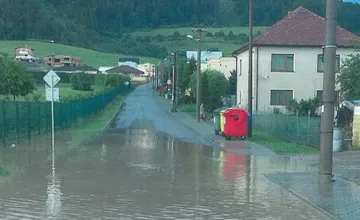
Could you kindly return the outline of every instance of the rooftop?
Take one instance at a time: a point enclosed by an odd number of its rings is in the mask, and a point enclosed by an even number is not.
[[[253,42],[254,46],[317,46],[323,46],[325,43],[325,19],[322,17],[300,6],[293,11],[289,11],[287,16],[275,24],[261,35],[255,38]],[[337,26],[337,47],[352,47],[356,42],[360,42],[360,37],[350,32],[339,26]],[[248,49],[248,43],[243,46],[233,53],[236,54]]]
[[[122,66],[118,66],[108,70],[105,71],[108,73],[115,73],[132,74],[144,74],[144,72],[140,70],[127,65],[120,65]]]

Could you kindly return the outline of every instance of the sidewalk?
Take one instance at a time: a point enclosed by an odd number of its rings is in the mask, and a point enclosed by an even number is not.
[[[180,122],[187,127],[206,139],[210,142],[216,147],[220,147],[227,152],[231,153],[248,155],[259,156],[275,156],[276,154],[267,148],[249,141],[245,140],[233,140],[231,141],[225,140],[225,138],[221,136],[215,135],[214,129],[211,125],[201,121],[199,124],[194,118],[188,114],[184,112],[179,111],[175,113],[171,112],[171,107],[170,101],[163,98],[157,95],[154,95],[155,100],[161,105],[164,106],[164,109],[171,114],[173,118]]]
[[[341,219],[350,219],[348,220],[358,219],[360,215],[360,193],[360,180],[360,152],[343,152],[334,154],[334,164],[335,182],[329,186],[320,186],[317,183],[317,172],[312,172],[300,173],[290,172],[268,173],[264,175],[269,179],[300,198],[307,203],[327,214],[332,218]],[[223,137],[215,135],[212,126],[204,122],[197,123],[195,119],[186,113],[182,112],[171,113],[171,106],[169,101],[155,94],[155,100],[160,104],[175,118],[186,126],[193,130],[200,135],[210,140],[218,146],[230,153],[241,154],[246,154],[256,156],[276,156],[276,154],[264,147],[248,141],[226,141]],[[306,164],[313,167],[318,166],[318,155],[305,155],[283,156],[278,157],[286,157],[296,161],[296,163]]]

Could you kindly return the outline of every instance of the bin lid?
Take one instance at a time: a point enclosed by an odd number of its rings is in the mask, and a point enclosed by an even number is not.
[[[242,109],[238,108],[230,108],[225,111],[227,112],[224,112],[224,115],[228,115],[237,114],[235,115],[246,114],[248,117],[249,113],[248,112]]]

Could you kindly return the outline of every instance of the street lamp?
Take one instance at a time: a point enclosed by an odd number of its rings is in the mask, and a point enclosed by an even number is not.
[[[196,32],[198,36],[196,38],[192,35],[186,35],[187,38],[192,39],[196,39],[197,42],[198,42],[197,47],[197,75],[196,94],[196,118],[197,122],[200,122],[200,114],[201,96],[201,90],[200,92],[201,86],[200,88],[201,82],[201,59],[201,43],[204,31],[205,32],[207,31],[203,29],[199,29],[193,30],[195,29],[191,30],[195,33]]]

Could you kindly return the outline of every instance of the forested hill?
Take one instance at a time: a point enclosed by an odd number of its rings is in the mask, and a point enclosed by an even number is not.
[[[156,28],[164,26],[172,27],[179,26],[192,26],[199,25],[209,27],[230,26],[228,25],[245,26],[248,22],[248,0],[127,0],[7,0],[0,0],[0,39],[39,39],[54,40],[58,42],[97,49],[106,50],[116,50],[113,44],[115,40],[121,38],[124,33],[136,30]],[[325,12],[325,0],[254,0],[254,21],[255,25],[267,26],[272,24],[286,15],[287,11],[301,5],[321,15]],[[360,20],[358,16],[360,12],[360,4],[346,3],[340,2],[339,7],[339,24],[356,33],[360,33]]]

